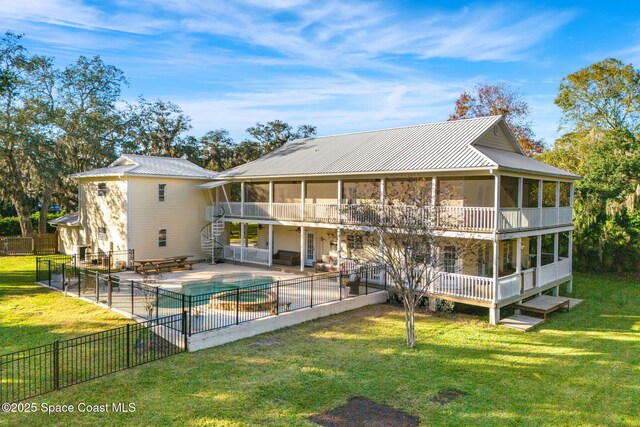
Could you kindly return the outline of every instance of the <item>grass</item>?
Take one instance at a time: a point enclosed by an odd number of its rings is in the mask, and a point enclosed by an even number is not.
[[[57,339],[64,339],[112,328],[126,324],[128,320],[110,311],[48,289],[33,283],[35,278],[35,257],[0,257],[0,354],[49,343]]]
[[[247,234],[246,238],[249,243],[257,243],[258,228],[258,224],[253,223],[249,223],[246,227],[246,232]],[[240,241],[240,223],[232,223],[230,230],[230,242],[239,243]]]
[[[388,305],[368,307],[196,353],[185,353],[34,399],[38,404],[100,404],[114,402],[136,403],[136,413],[111,413],[31,414],[0,416],[0,422],[12,425],[182,425],[191,426],[220,425],[308,425],[307,417],[345,403],[350,396],[359,395],[390,405],[420,417],[424,425],[637,425],[640,402],[640,289],[637,279],[602,275],[575,275],[576,296],[586,301],[574,311],[553,315],[549,321],[529,334],[488,325],[485,318],[460,314],[439,317],[421,313],[417,320],[418,348],[411,350],[404,347],[402,310]],[[467,394],[446,406],[431,401],[442,389],[460,389]],[[50,296],[29,292],[28,280],[15,284],[15,290],[24,291],[22,297],[37,299]],[[2,312],[3,326],[9,323]]]

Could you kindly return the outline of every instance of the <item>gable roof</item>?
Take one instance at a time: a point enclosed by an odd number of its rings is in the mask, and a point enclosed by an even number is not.
[[[74,213],[69,213],[49,221],[47,222],[51,225],[76,226],[80,226],[79,220],[79,216],[78,211]]]
[[[185,159],[179,158],[152,156],[129,154],[123,154],[108,167],[96,169],[78,173],[71,175],[72,178],[110,177],[129,176],[154,176],[184,178],[199,179],[211,179],[216,177],[217,173],[200,167]]]
[[[533,173],[575,178],[573,174],[531,159],[523,154],[501,116],[484,117],[330,136],[293,140],[257,160],[220,173],[217,179],[312,176],[331,175],[350,175],[384,173],[431,172],[458,170],[478,170],[501,169],[525,170]],[[509,142],[514,145],[515,151],[496,150],[476,145],[497,124]]]

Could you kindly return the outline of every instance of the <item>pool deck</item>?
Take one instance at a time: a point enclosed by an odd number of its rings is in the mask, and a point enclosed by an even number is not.
[[[149,275],[146,281],[143,276],[132,271],[127,271],[115,274],[123,281],[128,281],[133,280],[153,286],[159,286],[165,289],[176,292],[180,292],[182,283],[186,282],[207,280],[215,276],[221,276],[239,274],[252,274],[273,277],[274,280],[285,280],[305,276],[300,273],[278,271],[257,267],[253,267],[246,265],[239,265],[223,263],[212,265],[205,263],[195,263],[192,270],[177,271],[170,273],[162,273],[163,279],[159,280],[157,275]]]

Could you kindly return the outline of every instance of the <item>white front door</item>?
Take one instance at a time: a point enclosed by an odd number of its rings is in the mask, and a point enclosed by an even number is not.
[[[305,261],[304,260],[305,266],[313,266],[313,262],[315,261],[315,236],[313,232],[308,232],[306,236],[306,240]]]

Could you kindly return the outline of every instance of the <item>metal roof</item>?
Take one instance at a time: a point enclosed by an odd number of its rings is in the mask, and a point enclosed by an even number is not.
[[[121,156],[108,167],[96,169],[71,175],[74,178],[105,177],[116,176],[158,176],[199,179],[211,179],[216,177],[217,173],[200,167],[185,159],[179,158],[125,154]]]
[[[533,172],[537,174],[564,177],[575,179],[581,178],[579,176],[548,164],[526,156],[502,150],[487,147],[475,146],[475,148],[488,157],[491,161],[495,163],[498,169],[504,169],[521,172]]]
[[[491,152],[485,153],[485,148],[472,145],[495,125],[503,121],[501,116],[485,117],[355,133],[293,140],[263,157],[257,160],[220,173],[217,178],[221,179],[236,178],[284,177],[414,172],[491,169],[501,167],[503,161],[515,169],[522,167],[531,172],[567,176],[574,176],[567,172],[533,160],[521,154],[509,152],[504,156]],[[508,136],[513,144],[517,144],[509,132]]]
[[[79,226],[79,215],[76,211],[75,213],[69,213],[52,220],[48,221],[49,224],[54,225],[75,226]]]

